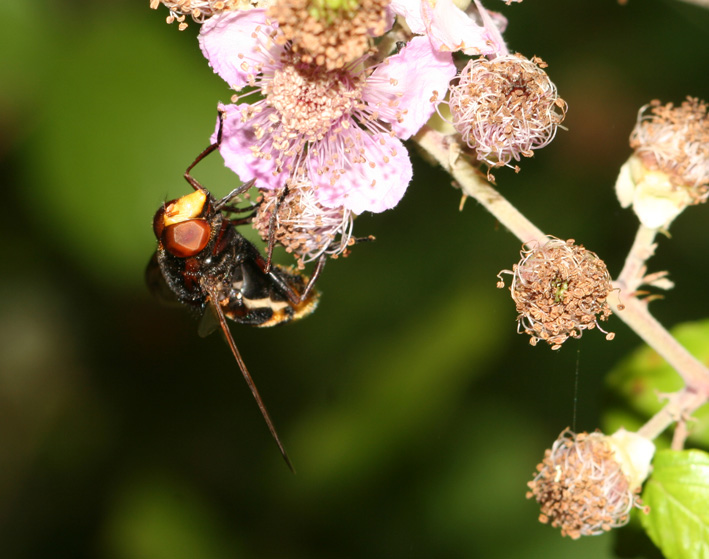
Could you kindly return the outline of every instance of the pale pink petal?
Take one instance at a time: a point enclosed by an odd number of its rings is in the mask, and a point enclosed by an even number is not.
[[[480,3],[476,0],[475,1],[484,25],[479,25],[463,11],[454,5],[453,0],[437,0],[430,2],[424,0],[421,4],[424,23],[428,31],[429,37],[435,49],[446,51],[460,51],[468,55],[483,55],[498,54],[503,47],[505,53],[507,50],[503,41],[500,46],[501,37],[494,23]]]
[[[384,13],[385,20],[384,29],[384,33],[390,31],[394,23],[397,14],[393,11],[388,4],[385,9],[385,15]],[[368,29],[369,36],[375,37],[379,36],[374,29]]]
[[[343,172],[333,184],[328,173],[321,173],[317,161],[313,156],[309,160],[309,169],[320,203],[327,207],[336,207],[343,206],[357,214],[367,211],[378,213],[395,206],[403,196],[412,177],[412,167],[406,148],[398,139],[386,134],[373,135],[361,132],[352,132],[358,135],[358,154],[357,161],[353,162],[354,157],[347,158],[344,164]]]
[[[226,117],[223,124],[222,141],[219,150],[224,160],[226,166],[236,173],[243,182],[256,179],[255,185],[262,189],[281,189],[289,175],[285,172],[279,172],[273,159],[257,158],[251,149],[260,143],[255,134],[251,124],[242,122],[242,111],[250,106],[246,104],[238,105],[224,105],[220,104],[218,109],[226,111]],[[216,141],[219,120],[211,139],[212,143]]]
[[[449,83],[457,72],[451,53],[434,51],[427,37],[415,37],[397,54],[389,57],[381,63],[368,79],[363,92],[363,98],[376,112],[379,119],[390,123],[393,132],[401,139],[407,139],[418,131],[428,120],[433,113],[437,104],[445,98]]]
[[[249,76],[255,74],[255,67],[277,57],[282,48],[274,44],[266,45],[260,44],[254,32],[258,27],[266,25],[265,9],[254,9],[243,11],[226,11],[212,17],[203,24],[199,36],[199,44],[212,69],[236,91],[247,85]]]
[[[506,29],[508,24],[508,20],[503,14],[485,9],[484,11],[487,15],[486,16],[491,22],[500,34],[504,33]],[[468,14],[472,10],[479,14],[483,12],[479,11],[481,7],[477,1],[478,6],[474,7],[471,5],[466,11]],[[484,16],[480,16],[482,21],[483,17]]]
[[[392,0],[388,7],[396,14],[404,18],[408,26],[413,33],[421,35],[426,34],[426,27],[422,18],[421,7],[422,0]]]
[[[460,50],[469,55],[478,55],[483,54],[484,41],[482,37],[483,28],[475,23],[468,15],[453,4],[452,0],[438,0],[432,5],[427,2],[422,2],[422,10],[424,21],[434,48],[447,51],[456,51]]]
[[[501,14],[497,12],[491,12],[485,9],[479,0],[474,0],[474,2],[485,29],[483,36],[492,50],[492,54],[501,55],[509,54],[507,47],[502,35],[507,26],[507,19]]]
[[[508,51],[501,36],[501,32],[506,24],[506,19],[498,14],[490,15],[478,0],[474,0],[475,6],[468,9],[474,13],[472,18],[454,4],[453,0],[392,0],[390,6],[392,11],[405,19],[412,32],[419,35],[427,35],[436,50],[448,52],[461,51],[468,55],[487,55],[506,54]]]

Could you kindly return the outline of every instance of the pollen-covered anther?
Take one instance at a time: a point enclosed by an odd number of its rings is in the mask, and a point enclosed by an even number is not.
[[[551,345],[553,350],[559,349],[567,339],[581,337],[584,330],[596,328],[605,333],[608,340],[612,340],[615,334],[605,332],[598,324],[599,319],[605,321],[612,314],[607,298],[612,289],[611,278],[604,262],[594,253],[579,245],[575,245],[573,240],[564,241],[550,236],[547,242],[522,250],[520,263],[514,265],[513,270],[500,272],[498,287],[504,287],[503,273],[511,274],[513,278],[510,289],[518,314],[518,331],[523,331],[531,337],[530,344],[535,345],[541,340]]]
[[[268,16],[278,22],[282,35],[278,39],[281,44],[291,40],[293,52],[301,56],[304,62],[324,66],[329,70],[340,69],[366,54],[371,49],[371,38],[382,35],[386,30],[386,8],[391,0],[278,0],[268,9]]]
[[[247,109],[242,117],[243,121],[250,121],[257,136],[262,137],[260,129],[267,120],[274,126],[268,129],[271,140],[270,148],[276,152],[276,160],[287,159],[289,154],[301,152],[307,143],[317,143],[321,140],[355,110],[364,84],[364,76],[355,76],[343,71],[326,71],[315,65],[302,63],[299,58],[291,52],[283,55],[283,65],[275,69],[268,80],[261,80],[261,92],[266,98],[266,103],[272,110],[266,112],[265,118],[256,118],[263,107],[253,111]],[[259,157],[266,157],[269,152],[260,152]]]
[[[597,535],[614,528],[626,525],[633,507],[643,508],[638,495],[641,484],[647,476],[654,451],[654,443],[635,434],[622,429],[609,437],[599,432],[576,434],[565,428],[550,449],[546,450],[544,459],[537,467],[537,472],[533,480],[528,483],[527,498],[534,498],[541,507],[539,521],[561,529],[562,535],[576,539],[582,536]]]
[[[150,0],[150,8],[157,9],[161,3],[169,9],[170,13],[167,19],[168,24],[178,20],[180,30],[184,30],[188,26],[185,20],[185,16],[190,16],[196,22],[200,24],[215,14],[226,11],[251,9],[260,6],[268,0]]]
[[[471,60],[461,72],[458,84],[451,87],[449,103],[455,129],[460,133],[463,140],[475,152],[477,157],[491,167],[513,166],[511,160],[519,161],[521,156],[531,157],[534,150],[542,148],[552,141],[567,111],[567,104],[558,97],[556,88],[543,69],[547,65],[536,56],[530,60],[519,54],[508,54],[492,59],[480,58]]]
[[[353,241],[352,233],[354,214],[345,208],[327,208],[317,202],[315,191],[306,180],[298,180],[289,184],[285,193],[274,190],[263,190],[261,194],[262,198],[252,225],[267,243],[273,227],[273,240],[296,257],[299,268],[303,268],[306,263],[316,260],[323,254],[327,254],[334,258],[340,255],[346,256]]]

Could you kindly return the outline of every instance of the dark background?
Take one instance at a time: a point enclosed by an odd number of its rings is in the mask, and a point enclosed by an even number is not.
[[[236,325],[232,331],[299,473],[292,475],[283,463],[225,343],[217,336],[200,340],[196,321],[181,309],[162,308],[146,291],[142,272],[154,248],[150,220],[161,203],[189,191],[181,172],[209,140],[219,100],[228,101],[230,93],[199,53],[194,23],[185,33],[163,23],[168,10],[150,11],[148,2],[26,1],[4,5],[0,52],[0,154],[2,169],[0,309],[0,555],[5,558],[92,557],[111,559],[391,557],[579,558],[652,557],[652,546],[632,530],[573,542],[537,522],[538,507],[524,498],[525,487],[545,449],[565,426],[588,431],[603,425],[604,375],[641,341],[615,317],[608,325],[618,336],[609,343],[595,330],[553,352],[516,334],[515,311],[507,291],[495,289],[496,273],[517,261],[521,244],[472,200],[459,212],[460,195],[443,173],[415,157],[415,181],[396,210],[357,218],[356,234],[375,235],[378,241],[358,246],[349,258],[330,262],[318,286],[323,294],[318,312],[300,322],[264,331]],[[638,224],[634,214],[619,207],[612,190],[619,167],[629,155],[627,140],[639,107],[655,98],[680,103],[686,95],[709,98],[707,35],[709,11],[672,0],[632,0],[625,7],[609,0],[530,0],[508,7],[496,0],[487,0],[487,7],[507,14],[509,48],[543,58],[569,109],[564,131],[518,173],[497,171],[499,189],[544,231],[562,238],[573,238],[604,258],[613,274],[618,274]],[[662,238],[650,270],[669,269],[678,287],[652,308],[665,325],[707,317],[707,207],[690,208],[672,227],[672,239]],[[195,172],[218,196],[237,184],[216,156]]]

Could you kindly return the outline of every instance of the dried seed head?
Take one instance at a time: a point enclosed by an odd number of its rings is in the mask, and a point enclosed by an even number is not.
[[[663,106],[657,100],[639,110],[637,123],[630,137],[630,145],[636,152],[622,168],[616,184],[616,192],[623,207],[632,206],[642,223],[649,228],[666,228],[687,206],[705,202],[709,196],[709,118],[707,114],[707,104],[695,98],[688,98],[680,107],[674,107],[672,103]]]
[[[282,32],[278,39],[283,45],[287,40],[292,42],[292,51],[298,55],[303,62],[324,66],[329,70],[340,69],[363,56],[371,47],[370,38],[382,35],[387,29],[386,17],[389,0],[279,0],[268,9],[268,16],[277,21]]]
[[[187,15],[191,16],[194,21],[201,24],[210,17],[218,13],[226,11],[250,9],[256,7],[264,7],[271,3],[271,0],[150,0],[150,8],[157,9],[160,4],[164,4],[169,10],[170,14],[167,19],[167,23],[171,24],[176,20],[179,24],[179,29],[184,30],[188,25],[185,20]]]
[[[311,185],[303,180],[290,185],[284,196],[282,192],[271,190],[261,190],[262,199],[253,222],[254,227],[265,241],[268,241],[272,222],[275,242],[285,247],[286,251],[294,254],[301,269],[306,263],[315,260],[323,254],[327,254],[334,258],[340,255],[346,256],[353,241],[352,234],[354,214],[344,208],[327,208],[317,202],[315,192]]]
[[[468,146],[476,152],[478,158],[491,167],[510,166],[512,160],[519,161],[521,156],[531,157],[534,150],[544,147],[554,138],[557,128],[564,119],[567,109],[566,102],[558,97],[556,88],[543,69],[547,65],[536,56],[530,60],[519,54],[507,54],[491,60],[481,58],[470,60],[459,76],[459,83],[451,88],[449,101],[454,126]]]
[[[707,104],[695,98],[689,98],[676,108],[671,102],[663,106],[656,100],[641,109],[638,116],[638,121],[630,137],[630,145],[648,168],[665,172],[676,186],[682,186],[690,189],[694,203],[705,202],[709,194],[709,119],[707,115]]]
[[[500,271],[498,287],[505,286],[500,274],[508,273],[513,275],[510,291],[518,312],[518,329],[531,336],[530,342],[533,346],[541,339],[557,350],[570,337],[579,338],[584,330],[596,327],[606,334],[606,339],[612,339],[615,334],[602,331],[597,320],[606,320],[612,312],[606,298],[612,289],[610,276],[604,262],[594,253],[579,245],[575,245],[573,240],[564,241],[551,237],[545,244],[522,250],[520,262],[514,266],[512,271]]]
[[[576,539],[582,536],[599,534],[627,523],[633,507],[643,508],[638,495],[642,483],[649,473],[650,465],[655,448],[652,442],[636,434],[621,430],[611,436],[606,436],[599,432],[575,434],[566,428],[554,443],[551,449],[546,450],[544,460],[537,467],[537,474],[528,484],[527,498],[535,498],[541,507],[540,522],[561,528],[562,535]]]

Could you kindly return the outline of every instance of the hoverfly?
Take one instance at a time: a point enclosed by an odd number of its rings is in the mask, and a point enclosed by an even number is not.
[[[312,288],[318,269],[311,279],[276,264],[270,265],[257,248],[237,231],[237,226],[250,222],[251,215],[235,219],[230,216],[253,210],[234,207],[229,204],[253,184],[247,183],[218,200],[190,174],[195,165],[220,146],[222,129],[221,116],[217,141],[205,149],[186,170],[184,176],[195,192],[163,204],[154,215],[153,228],[158,245],[146,272],[146,278],[151,291],[163,300],[176,300],[202,314],[199,333],[204,336],[220,328],[255,399],[263,417],[289,468],[293,471],[293,467],[258,391],[229,330],[227,318],[239,323],[260,327],[272,326],[305,317],[315,309],[319,296]]]

